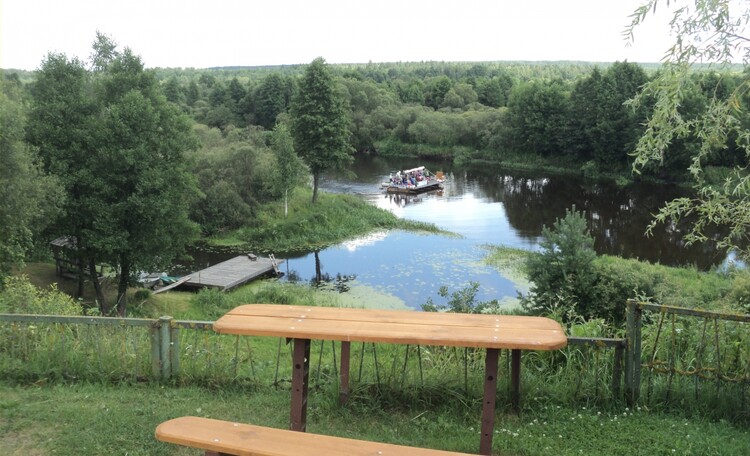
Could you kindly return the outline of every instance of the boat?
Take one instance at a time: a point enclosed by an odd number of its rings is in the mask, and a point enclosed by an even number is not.
[[[145,288],[153,289],[159,287],[170,285],[176,283],[181,278],[177,277],[169,276],[166,272],[156,273],[141,272],[138,276],[137,281],[139,285]]]
[[[442,184],[445,180],[442,172],[432,173],[423,166],[399,171],[390,174],[388,181],[382,183],[381,187],[385,189],[388,193],[402,193],[413,194],[425,192],[442,188]]]

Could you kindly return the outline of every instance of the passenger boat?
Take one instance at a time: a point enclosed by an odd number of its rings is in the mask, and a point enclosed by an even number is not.
[[[399,171],[390,174],[388,181],[382,183],[381,186],[389,193],[403,193],[414,194],[442,188],[442,184],[445,180],[442,172],[432,173],[423,166]]]

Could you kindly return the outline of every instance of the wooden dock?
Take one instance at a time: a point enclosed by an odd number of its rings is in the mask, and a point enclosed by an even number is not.
[[[207,287],[216,288],[226,291],[249,282],[257,278],[270,273],[278,273],[278,265],[285,260],[276,260],[272,255],[270,258],[251,255],[241,255],[196,272],[190,274],[190,278],[181,285],[185,288],[203,288]]]

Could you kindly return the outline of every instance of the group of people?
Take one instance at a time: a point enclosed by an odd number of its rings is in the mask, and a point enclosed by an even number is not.
[[[412,186],[416,186],[418,182],[421,182],[425,180],[429,180],[429,172],[425,170],[424,173],[421,169],[415,171],[405,172],[399,171],[391,177],[391,183],[397,185]]]

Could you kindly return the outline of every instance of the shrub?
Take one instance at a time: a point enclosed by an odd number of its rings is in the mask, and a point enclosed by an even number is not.
[[[477,302],[476,297],[479,287],[479,283],[472,281],[469,286],[449,294],[448,286],[440,286],[438,293],[440,297],[448,299],[447,304],[443,305],[435,304],[430,297],[426,303],[421,305],[422,310],[430,312],[445,311],[456,313],[499,313],[500,306],[497,300],[482,302]]]
[[[84,315],[83,307],[71,297],[58,289],[57,284],[53,284],[46,290],[38,288],[29,281],[28,277],[24,276],[8,277],[4,283],[4,291],[0,295],[0,312],[7,313],[61,315]]]
[[[522,299],[523,308],[532,313],[561,313],[565,322],[570,322],[577,316],[588,318],[594,318],[600,315],[592,295],[592,289],[597,277],[593,263],[596,257],[593,237],[589,234],[583,213],[576,212],[574,206],[563,219],[557,219],[552,228],[543,227],[542,234],[543,238],[540,244],[541,250],[528,255],[526,266],[529,280],[533,283],[528,296]]]
[[[194,300],[195,306],[200,308],[209,318],[217,318],[224,314],[227,306],[227,294],[215,288],[203,288],[195,295]]]
[[[738,310],[747,314],[750,314],[750,273],[746,270],[732,272],[732,276],[731,287],[725,298],[729,308]]]

